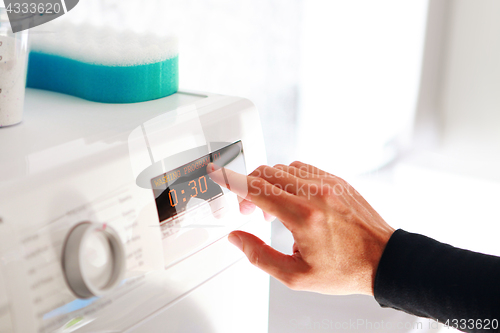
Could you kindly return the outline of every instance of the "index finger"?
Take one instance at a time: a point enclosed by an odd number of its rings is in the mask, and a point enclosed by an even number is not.
[[[218,184],[230,190],[242,198],[247,200],[253,203],[267,213],[277,217],[286,225],[292,223],[296,218],[299,212],[300,200],[297,196],[287,192],[259,177],[243,175],[225,168],[218,168],[211,162],[207,167],[207,171],[212,180]]]

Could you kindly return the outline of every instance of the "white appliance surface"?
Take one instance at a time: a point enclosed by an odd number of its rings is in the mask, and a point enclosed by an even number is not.
[[[267,162],[258,112],[250,101],[240,98],[217,95],[180,92],[165,98],[136,104],[100,104],[52,92],[27,89],[24,121],[19,125],[0,129],[0,332],[32,333],[59,332],[266,332],[268,323],[269,277],[243,259],[242,253],[227,241],[226,234],[235,229],[250,231],[269,243],[270,226],[258,211],[246,216],[239,214],[236,196],[212,182],[204,172],[206,161],[212,160],[229,169],[246,173]],[[77,236],[75,225],[92,222],[93,230]],[[120,261],[125,268],[122,276],[118,275]],[[172,179],[172,175],[182,174],[184,178]],[[117,279],[116,287],[110,282]]]

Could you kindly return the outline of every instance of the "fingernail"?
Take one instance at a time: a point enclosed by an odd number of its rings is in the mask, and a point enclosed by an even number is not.
[[[241,250],[242,250],[242,242],[240,237],[236,235],[232,234],[229,234],[228,239],[230,242]]]

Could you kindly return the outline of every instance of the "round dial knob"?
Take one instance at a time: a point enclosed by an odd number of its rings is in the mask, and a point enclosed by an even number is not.
[[[117,233],[111,227],[101,224],[85,222],[77,225],[72,229],[67,237],[63,250],[62,263],[65,276],[69,286],[76,295],[81,298],[88,298],[94,296],[98,296],[115,287],[122,280],[125,270],[125,253],[123,245]]]

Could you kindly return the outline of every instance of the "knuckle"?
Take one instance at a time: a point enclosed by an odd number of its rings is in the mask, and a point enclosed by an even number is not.
[[[333,207],[336,203],[337,205],[338,200],[337,196],[332,192],[327,195],[323,196],[322,199],[323,203],[328,207]]]
[[[266,194],[266,187],[267,181],[259,177],[258,177],[250,179],[249,182],[249,193],[255,195],[261,195],[262,193]]]
[[[260,251],[256,249],[252,249],[249,254],[248,257],[249,262],[255,266],[257,266],[258,268],[259,263]]]
[[[267,182],[264,179],[260,178],[256,178],[252,180],[254,186],[258,188],[264,188]]]
[[[324,214],[321,209],[316,209],[316,207],[306,204],[308,205],[302,205],[302,207],[300,207],[300,211],[303,219],[307,222],[313,222],[321,220],[324,218]]]
[[[311,223],[316,223],[324,221],[325,217],[325,213],[321,210],[317,209],[313,210],[312,211],[309,215],[308,219],[310,222]]]
[[[334,184],[331,187],[331,191],[332,197],[340,197],[344,196],[346,188],[345,190],[345,188],[342,184],[338,183]]]
[[[255,176],[260,177],[265,179],[272,178],[273,174],[273,168],[269,166],[265,165],[260,165],[256,170],[257,175]]]
[[[252,175],[257,177],[261,177],[266,167],[265,165],[261,165],[255,169],[251,174]]]
[[[337,197],[334,197],[332,201],[330,207],[332,207],[333,211],[342,215],[348,215],[351,210],[348,204],[343,200]]]
[[[292,193],[294,192],[296,187],[295,184],[291,183],[287,183],[289,184],[285,184],[282,188],[283,190],[287,192]]]
[[[298,212],[303,219],[307,219],[311,214],[312,213],[312,209],[310,205],[307,203],[298,203],[296,206]]]
[[[301,174],[302,176],[307,175],[308,171],[308,166],[305,164],[299,161],[295,161],[290,164],[291,167],[295,168],[298,173],[299,177]]]
[[[332,191],[332,187],[330,185],[322,183],[321,185],[320,183],[320,193],[322,198],[328,198],[330,195]]]
[[[286,167],[288,168],[287,171],[290,174],[296,177],[298,177],[298,169],[294,167]]]
[[[263,170],[267,168],[269,166],[265,165],[261,165],[255,170]]]

